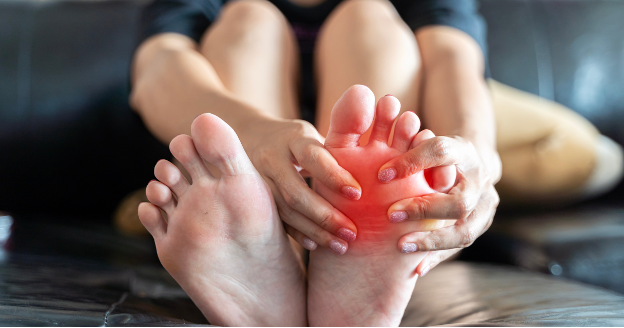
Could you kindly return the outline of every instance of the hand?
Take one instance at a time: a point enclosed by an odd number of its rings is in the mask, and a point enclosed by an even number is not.
[[[407,220],[435,219],[440,220],[457,220],[453,225],[427,232],[410,232],[401,237],[398,244],[399,250],[430,252],[418,266],[415,272],[421,276],[438,264],[464,248],[469,246],[490,227],[500,199],[493,185],[495,183],[472,143],[460,137],[436,137],[424,141],[408,152],[391,160],[380,168],[380,172],[387,169],[394,170],[395,179],[403,178],[425,169],[451,165],[456,165],[457,182],[447,194],[437,193],[401,200],[390,207],[388,215],[399,210],[407,213]],[[500,167],[500,160],[495,153],[488,157],[499,163],[491,163],[488,167]],[[409,247],[403,247],[407,243]]]
[[[323,146],[324,139],[310,123],[299,120],[266,120],[259,122],[255,121],[246,133],[240,133],[242,143],[255,167],[271,188],[280,217],[284,221],[287,232],[306,249],[313,250],[319,245],[327,248],[333,239],[347,246],[346,242],[355,240],[357,230],[353,222],[331,205],[308,186],[303,177],[308,175],[317,179],[330,189],[345,196],[346,198],[356,200],[361,197],[361,187],[351,174],[338,165],[335,159]]]

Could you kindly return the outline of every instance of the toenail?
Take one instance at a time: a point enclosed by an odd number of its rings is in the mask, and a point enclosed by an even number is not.
[[[329,242],[329,248],[334,252],[339,255],[342,255],[346,253],[347,249],[347,245],[343,242],[337,240],[333,240]]]
[[[345,228],[341,228],[337,231],[337,235],[341,238],[349,242],[351,242],[355,240],[356,238],[356,233],[349,229]]]
[[[429,265],[428,265],[424,267],[421,271],[420,277],[424,277],[429,271],[430,269]]]
[[[390,94],[386,94],[385,97],[392,96],[394,96]]]
[[[378,177],[379,181],[383,183],[389,182],[390,181],[396,177],[397,173],[396,169],[392,168],[388,168],[379,172]]]
[[[418,250],[418,246],[416,244],[412,243],[403,243],[401,252],[404,253],[412,253],[417,251]]]
[[[349,186],[345,186],[343,187],[342,188],[342,193],[348,198],[352,200],[356,200],[360,199],[361,195],[361,191],[353,187]]]
[[[315,250],[317,247],[317,243],[306,237],[304,237],[303,240],[303,244],[304,248],[305,248],[311,251]]]
[[[407,212],[403,211],[394,211],[396,212],[392,212],[389,217],[389,221],[392,223],[396,223],[401,222],[407,219],[408,217],[408,216]]]

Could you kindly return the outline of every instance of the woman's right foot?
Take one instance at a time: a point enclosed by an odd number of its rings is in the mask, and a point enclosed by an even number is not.
[[[427,220],[399,222],[401,218],[397,216],[389,216],[387,212],[392,204],[402,199],[433,193],[422,172],[407,178],[384,183],[379,182],[378,169],[389,160],[408,151],[413,142],[418,142],[422,138],[415,138],[421,124],[414,113],[405,112],[395,125],[392,146],[387,145],[394,121],[401,109],[397,99],[389,95],[380,99],[375,113],[375,101],[373,93],[365,86],[353,86],[345,92],[333,108],[330,127],[325,146],[341,166],[351,173],[362,187],[361,197],[358,201],[348,200],[315,181],[315,190],[354,222],[358,230],[357,240],[349,243],[349,250],[342,256],[323,248],[319,248],[311,252],[308,274],[308,317],[311,326],[397,326],[400,322],[416,282],[415,269],[427,253],[416,252],[412,249],[403,249],[404,253],[396,246],[400,238],[406,231],[424,231],[437,229],[445,225],[445,220]],[[359,143],[359,138],[371,125],[375,114],[375,120],[369,143],[363,147]]]
[[[211,324],[233,326],[306,326],[305,278],[303,268],[285,233],[269,188],[250,162],[234,131],[222,120],[211,114],[202,114],[192,123],[191,136],[181,135],[172,140],[170,147],[172,153],[192,176],[192,185],[184,178],[179,169],[169,162],[162,159],[155,167],[155,174],[159,181],[151,181],[146,191],[150,203],[142,203],[139,207],[139,218],[154,238],[159,258],[164,267],[187,293],[204,314]],[[221,178],[215,178],[207,169],[205,162],[214,165],[221,173]],[[160,212],[167,214],[166,220]]]

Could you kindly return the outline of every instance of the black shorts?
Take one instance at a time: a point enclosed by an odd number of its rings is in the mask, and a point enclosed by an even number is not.
[[[300,101],[301,117],[309,122],[314,123],[316,103],[316,95],[314,79],[313,51],[317,34],[321,25],[341,0],[326,0],[318,5],[311,7],[302,7],[285,0],[268,0],[280,10],[291,25],[296,35],[300,51],[301,77]],[[486,60],[486,76],[488,76],[487,61],[486,30],[484,21],[478,13],[476,4],[474,0],[390,0],[401,17],[413,31],[424,26],[433,25],[441,25],[453,27],[463,31],[475,39],[482,49]],[[141,42],[152,35],[169,32],[179,33],[187,36],[198,42],[211,24],[217,17],[222,6],[228,0],[154,0],[145,10],[142,17]]]

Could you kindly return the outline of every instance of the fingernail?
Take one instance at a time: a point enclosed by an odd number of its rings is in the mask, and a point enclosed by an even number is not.
[[[429,271],[430,269],[429,265],[428,265],[424,267],[421,271],[420,277],[424,277]]]
[[[408,217],[408,216],[407,212],[403,211],[394,211],[396,212],[392,212],[389,217],[389,221],[392,223],[396,223],[401,222],[407,219]]]
[[[360,199],[361,195],[361,191],[353,187],[349,186],[344,186],[343,188],[342,186],[342,191],[343,195],[352,200],[356,200]]]
[[[385,97],[389,96],[393,96],[394,95],[388,94],[386,94]]]
[[[317,247],[318,246],[317,243],[310,239],[306,237],[304,237],[303,240],[303,247],[311,251],[315,250]]]
[[[396,169],[392,168],[388,168],[379,172],[378,177],[379,181],[383,183],[389,182],[390,181],[396,177],[397,173]]]
[[[349,229],[345,228],[340,228],[337,232],[338,237],[339,237],[349,242],[355,241],[356,237],[356,233]]]
[[[416,244],[412,243],[403,243],[401,252],[404,253],[412,253],[417,251],[418,250],[418,246]]]
[[[347,249],[347,245],[343,242],[337,240],[333,240],[329,242],[329,248],[334,252],[339,255],[342,255],[346,253]]]

